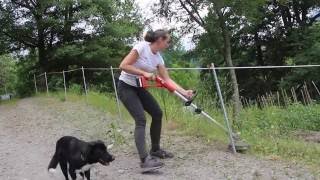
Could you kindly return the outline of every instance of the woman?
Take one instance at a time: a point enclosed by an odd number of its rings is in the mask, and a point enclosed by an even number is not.
[[[135,129],[134,134],[136,146],[141,160],[140,166],[145,170],[162,167],[164,164],[156,158],[172,158],[173,154],[160,148],[160,141],[162,121],[162,111],[153,96],[146,90],[144,88],[138,87],[136,79],[142,76],[146,78],[154,80],[156,73],[165,81],[175,86],[180,93],[187,97],[192,97],[192,90],[186,90],[182,88],[171,79],[166,68],[162,56],[158,53],[169,47],[170,39],[168,31],[160,29],[155,31],[148,31],[144,38],[145,41],[141,42],[134,46],[130,53],[124,58],[120,65],[120,69],[122,70],[121,74],[119,78],[118,89],[119,96],[124,105],[135,120]],[[145,142],[145,136],[146,118],[144,112],[145,111],[150,114],[152,118],[152,121],[150,131],[152,146],[150,154],[146,151]]]

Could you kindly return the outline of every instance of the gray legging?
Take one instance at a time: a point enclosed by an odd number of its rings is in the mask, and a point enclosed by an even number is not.
[[[151,115],[152,119],[150,130],[151,139],[152,145],[152,151],[157,151],[160,147],[160,141],[162,121],[162,111],[159,106],[157,102],[154,98],[148,91],[143,88],[131,86],[120,80],[118,83],[118,91],[119,97],[122,102],[126,108],[135,120],[135,130],[134,134],[136,146],[140,157],[143,160],[148,154],[146,150],[145,143],[145,136],[146,118],[144,112],[145,111]]]

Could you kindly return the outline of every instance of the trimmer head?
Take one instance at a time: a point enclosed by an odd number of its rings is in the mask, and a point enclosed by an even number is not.
[[[244,153],[248,150],[250,149],[250,145],[246,142],[243,139],[242,141],[238,133],[234,133],[232,137],[234,142],[235,148],[238,153]],[[228,148],[231,150],[232,150],[232,144],[229,144]]]
[[[237,141],[234,141],[236,151],[240,153],[244,153],[248,150],[250,149],[250,145],[248,144],[244,141],[240,140],[235,140]],[[230,143],[228,147],[231,151],[232,148],[232,146]]]

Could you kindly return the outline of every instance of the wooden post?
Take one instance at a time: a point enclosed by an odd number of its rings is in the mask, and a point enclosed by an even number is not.
[[[67,95],[66,86],[65,71],[63,69],[63,79],[64,85],[64,89],[65,101],[67,99]]]
[[[267,106],[267,103],[265,98],[263,94],[261,98],[263,103],[264,108],[268,107]]]
[[[306,102],[305,96],[302,89],[300,89],[300,93],[301,92],[304,104],[305,105],[307,105]]]
[[[287,107],[288,103],[287,105],[287,100],[283,89],[281,87],[281,92],[284,102],[285,107]]]
[[[309,92],[308,89],[306,82],[304,82],[304,88],[307,100],[310,105],[312,102],[312,100]]]
[[[312,83],[314,86],[316,90],[320,97],[320,92],[318,88],[314,82],[313,80]]]
[[[277,93],[277,98],[278,106],[281,107],[280,100],[280,96],[278,90]]]
[[[45,71],[45,75],[44,73],[45,77],[46,89],[47,95],[49,95],[48,83],[47,78],[47,73]]]
[[[295,90],[292,86],[291,91],[294,102],[295,103],[299,102],[298,101],[298,100],[295,93]]]
[[[34,83],[36,95],[38,92],[36,79],[36,75],[34,73]]]
[[[273,93],[270,91],[270,95],[272,106],[275,106]]]
[[[85,74],[83,66],[82,65],[81,71],[82,69],[83,81],[85,91],[86,101],[87,102],[88,101],[87,96],[87,88]]]

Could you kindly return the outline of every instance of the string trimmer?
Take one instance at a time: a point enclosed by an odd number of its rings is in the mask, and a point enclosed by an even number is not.
[[[168,90],[170,92],[174,94],[178,97],[183,101],[185,106],[189,106],[193,108],[196,114],[201,114],[227,133],[229,133],[228,129],[220,123],[217,121],[207,113],[200,108],[195,104],[193,102],[197,94],[195,90],[194,92],[194,96],[190,99],[181,94],[177,89],[176,86],[163,80],[160,76],[156,76],[154,83],[150,84],[151,81],[144,77],[141,77],[137,79],[137,83],[139,87],[147,88],[154,87],[164,88]],[[246,143],[240,139],[239,135],[231,132],[234,145],[236,151],[239,152],[244,152],[249,149],[250,146]],[[229,149],[232,149],[232,144],[233,143],[229,144]]]

